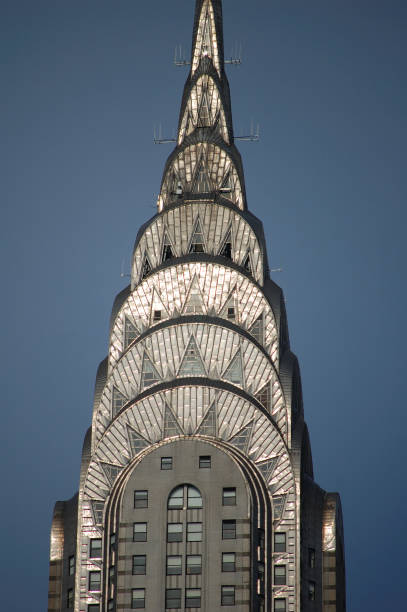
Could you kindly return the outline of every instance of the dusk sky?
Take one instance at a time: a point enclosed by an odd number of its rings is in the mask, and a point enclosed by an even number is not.
[[[407,420],[404,384],[406,377],[406,113],[407,1],[401,0],[223,0],[226,56],[237,44],[242,47],[242,67],[228,67],[235,135],[248,133],[252,120],[260,125],[260,143],[237,143],[243,159],[249,209],[264,222],[270,267],[283,269],[271,275],[285,293],[291,344],[301,366],[305,415],[310,431],[316,481],[323,489],[341,493],[344,516],[348,612],[379,612],[405,609]],[[114,297],[127,283],[132,249],[139,226],[154,214],[163,168],[172,145],[153,145],[153,126],[161,123],[163,135],[174,136],[187,69],[173,67],[174,46],[181,44],[189,58],[194,8],[194,0],[0,0],[1,112],[0,116],[2,319],[2,500],[1,609],[8,612],[44,612],[47,605],[49,534],[54,502],[70,498],[77,491],[83,437],[90,424],[96,368],[107,352],[109,319]]]

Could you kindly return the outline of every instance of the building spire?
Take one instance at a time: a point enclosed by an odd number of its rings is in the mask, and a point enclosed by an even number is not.
[[[196,0],[190,71],[185,85],[181,106],[178,129],[177,146],[166,163],[158,204],[159,211],[180,200],[199,199],[209,200],[221,196],[227,199],[241,209],[245,209],[244,178],[240,155],[234,144],[229,86],[224,67],[222,6],[221,0]]]

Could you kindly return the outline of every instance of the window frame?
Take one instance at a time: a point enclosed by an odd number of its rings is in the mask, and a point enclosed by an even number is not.
[[[308,600],[311,601],[315,601],[316,599],[316,585],[315,581],[308,581]]]
[[[161,457],[161,470],[165,471],[168,470],[172,470],[173,468],[173,457],[169,457],[167,456],[165,457]]]
[[[221,585],[221,605],[224,606],[235,606],[236,596],[236,586],[234,585]],[[228,588],[230,591],[230,593],[225,592]]]
[[[182,575],[182,555],[167,555],[166,560],[166,574],[167,576],[176,575]],[[178,564],[171,567],[180,571],[170,571],[169,567],[170,569],[169,561],[171,559],[179,561],[179,566]]]
[[[186,574],[189,575],[198,575],[202,574],[202,555],[200,554],[187,554],[186,559]],[[199,558],[199,565],[190,563],[189,562],[189,561],[194,558]],[[195,571],[195,567],[199,569],[199,571]]]
[[[190,522],[187,522],[186,529],[186,541],[189,542],[201,542],[203,537],[203,526],[202,522],[194,521]],[[195,529],[191,527],[194,526],[200,526],[200,529]],[[196,537],[191,537],[191,535],[195,535],[200,536],[199,539]]]
[[[133,542],[146,542],[147,540],[147,522],[134,522],[133,525]],[[141,531],[136,531],[136,525],[144,525],[145,529]],[[143,537],[136,537],[136,534],[140,534],[145,536]]]
[[[75,555],[70,555],[68,558],[68,575],[71,576],[75,575]]]
[[[315,569],[316,565],[316,552],[314,548],[308,548],[308,564],[309,568],[314,569]]]
[[[100,592],[101,590],[101,571],[99,570],[90,570],[88,576],[88,591],[91,592]],[[92,583],[95,582],[95,584]],[[93,587],[98,587],[96,588]]]
[[[286,532],[275,532],[274,535],[274,543],[273,541],[274,547],[274,552],[287,552],[287,536]],[[277,542],[277,537],[279,536],[282,538],[284,538],[284,542]]]
[[[210,469],[211,467],[211,455],[201,455],[203,456],[199,456],[199,468],[202,469]]]
[[[166,609],[180,609],[182,605],[182,589],[180,588],[167,588],[165,594],[165,605]],[[170,601],[169,594],[170,592],[175,593],[176,591],[176,595],[172,595],[171,598],[171,603],[176,605],[170,605]]]
[[[146,575],[146,562],[147,558],[146,554],[142,555],[137,554],[132,556],[132,575]],[[136,558],[137,559],[141,560],[140,559],[144,561],[144,563],[139,564],[135,563]],[[136,568],[141,568],[145,571],[136,571],[135,572]]]
[[[274,601],[274,612],[286,612],[287,610],[287,599],[285,598],[276,598]],[[282,604],[284,605],[281,607],[277,607],[277,603]]]
[[[101,559],[102,557],[102,538],[91,538],[89,542],[89,559]],[[99,554],[95,554],[94,545],[95,542],[99,542],[100,544],[99,550],[100,552]]]
[[[183,540],[183,523],[180,523],[170,522],[168,523],[167,524],[167,541],[168,543],[173,542],[182,542]],[[180,526],[181,528],[182,529],[171,531],[170,531],[170,525],[171,527]],[[174,537],[176,536],[180,535],[179,536],[181,537]],[[170,536],[171,533],[171,538]]]
[[[222,521],[222,540],[231,539],[235,540],[237,531],[236,528],[236,520],[234,519],[225,519],[223,520]]]
[[[139,509],[148,508],[148,490],[134,490],[134,509]],[[139,495],[138,500],[137,498],[137,494]]]
[[[236,487],[224,487],[222,491],[222,505],[225,506],[236,506],[237,500],[236,491]],[[232,495],[227,495],[232,492]]]
[[[202,593],[200,587],[187,587],[185,590],[185,608],[201,608],[201,603]],[[195,595],[190,594],[194,591]]]
[[[234,552],[222,552],[221,564],[222,572],[235,572],[236,570],[236,553]],[[228,555],[233,556],[233,561],[226,561],[224,558]]]
[[[66,594],[66,605],[67,609],[73,609],[74,603],[74,589],[72,588],[68,588]]]
[[[287,566],[284,564],[276,564],[274,567],[274,585],[286,585],[287,583]],[[279,571],[281,571],[281,575],[279,575]]]
[[[132,588],[131,595],[131,609],[144,609],[145,607],[145,593],[146,589],[144,588],[136,587],[138,588]],[[143,596],[139,598],[135,598],[135,593],[137,592],[142,593]],[[140,601],[142,605],[135,605],[135,602],[137,602]]]

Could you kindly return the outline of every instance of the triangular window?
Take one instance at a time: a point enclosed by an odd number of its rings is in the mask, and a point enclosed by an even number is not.
[[[201,224],[199,217],[195,223],[195,227],[191,238],[189,252],[192,253],[201,253],[205,251],[205,246],[204,237]]]
[[[152,267],[148,257],[147,254],[145,254],[142,267],[142,271],[141,278],[143,279],[147,277],[151,272],[152,271]]]
[[[228,299],[224,305],[220,313],[220,316],[228,319],[232,321],[236,321],[238,315],[236,307],[236,301],[234,295],[232,294]]]
[[[143,358],[141,378],[141,387],[142,389],[151,385],[155,384],[161,380],[161,379],[157,371],[152,362],[145,351]]]
[[[221,184],[220,191],[226,193],[228,193],[232,191],[233,187],[230,170],[228,171],[225,176]]]
[[[124,349],[125,349],[137,338],[139,334],[137,329],[133,323],[126,317],[125,316],[124,329]]]
[[[132,453],[132,457],[136,455],[149,445],[149,443],[136,431],[127,424],[127,432],[131,451]]]
[[[202,297],[196,277],[195,277],[191,285],[187,299],[183,310],[183,314],[203,314],[205,310],[203,301]]]
[[[172,437],[174,436],[183,435],[183,432],[176,419],[169,407],[165,404],[164,425],[164,438]]]
[[[122,467],[103,462],[100,462],[100,464],[106,477],[110,484],[111,485],[112,485],[116,478],[118,474],[122,471]]]
[[[266,384],[258,393],[255,394],[255,398],[268,410],[271,410],[271,395],[270,384]]]
[[[191,336],[186,350],[182,361],[179,369],[178,376],[202,376],[206,375],[205,369],[195,340],[193,336]]]
[[[199,434],[211,436],[216,436],[216,410],[214,402],[210,407],[202,421],[197,432]]]
[[[218,254],[229,259],[232,259],[232,245],[231,230],[229,230],[225,238],[222,246]]]
[[[278,457],[274,457],[263,462],[259,463],[256,464],[258,468],[262,474],[266,483],[267,484],[268,484],[270,480],[276,466],[278,459]]]
[[[198,123],[199,127],[206,127],[211,125],[211,114],[209,102],[208,97],[208,93],[207,88],[203,89],[201,101],[198,114]]]
[[[263,344],[263,315],[260,315],[256,320],[252,326],[250,327],[249,332],[260,344]]]
[[[174,256],[173,248],[167,232],[165,232],[164,235],[163,245],[162,252],[162,256],[161,261],[164,262],[173,258]]]
[[[233,444],[243,452],[247,452],[247,449],[252,431],[252,427],[253,423],[252,422],[245,427],[228,441]]]
[[[195,193],[208,193],[212,191],[210,181],[205,166],[203,159],[199,163],[197,170],[195,174],[194,182],[192,192]]]
[[[120,392],[115,386],[113,386],[112,399],[112,416],[113,418],[119,413],[122,408],[127,402],[128,400],[125,395]]]
[[[251,263],[250,252],[248,252],[245,257],[242,264],[245,270],[251,274],[252,272],[252,267]]]
[[[202,55],[211,55],[212,44],[211,37],[211,33],[210,18],[208,10],[205,18],[205,22],[202,35]]]
[[[243,386],[243,369],[242,364],[241,353],[239,349],[238,351],[223,374],[223,378],[228,381],[239,385]]]

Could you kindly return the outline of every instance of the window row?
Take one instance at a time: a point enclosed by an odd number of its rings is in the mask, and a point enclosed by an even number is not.
[[[181,588],[172,588],[166,589],[165,600],[165,605],[166,609],[181,609],[183,593]],[[201,608],[201,588],[185,588],[184,602],[185,608]],[[132,589],[131,609],[144,609],[146,605],[146,589],[142,588]],[[235,605],[236,595],[236,587],[229,585],[222,586],[220,595],[221,605]]]
[[[172,470],[173,468],[173,457],[168,456],[166,457],[161,457],[161,470]],[[199,468],[202,469],[206,469],[211,468],[211,456],[203,455],[204,456],[199,456]]]
[[[201,522],[188,522],[186,525],[186,541],[190,542],[195,541],[202,541],[202,536],[203,530]],[[183,523],[167,523],[167,542],[183,542]],[[147,522],[138,522],[133,524],[133,542],[147,542]],[[236,539],[236,520],[222,520],[222,539]]]

